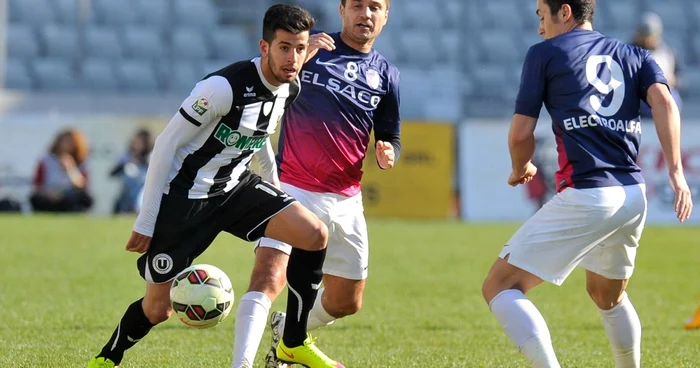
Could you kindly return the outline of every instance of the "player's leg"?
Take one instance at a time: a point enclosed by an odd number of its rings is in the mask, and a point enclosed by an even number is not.
[[[322,280],[322,267],[326,252],[327,228],[316,216],[291,197],[268,183],[264,182],[256,175],[250,175],[244,188],[236,196],[236,206],[230,206],[231,224],[226,230],[237,236],[251,241],[266,237],[280,241],[292,246],[286,273],[289,290],[289,297],[287,305],[287,314],[297,317],[287,321],[284,332],[284,340],[280,345],[280,349],[291,351],[293,362],[317,367],[335,367],[340,365],[326,356],[307,338],[306,327],[309,311],[316,297],[318,288]]]
[[[632,213],[628,222],[622,226],[588,253],[581,261],[580,266],[587,270],[586,287],[590,296],[599,309],[606,332],[611,345],[616,367],[639,367],[641,354],[641,322],[625,290],[634,270],[634,264],[637,250],[643,229],[646,215],[646,200],[643,186],[628,186],[621,188],[626,192],[621,197],[625,198],[624,211]]]
[[[219,204],[204,200],[194,200],[164,196],[162,201],[155,231],[148,251],[138,259],[137,264],[140,273],[146,282],[146,292],[144,297],[134,302],[129,306],[112,335],[101,351],[90,363],[89,368],[100,368],[118,366],[123,358],[124,352],[146,336],[153,326],[168,319],[171,313],[169,294],[172,279],[181,271],[190,265],[192,260],[204,251],[212,242],[219,231],[216,223],[209,220]]]
[[[236,314],[233,359],[232,368],[252,367],[262,337],[264,332],[271,304],[280,294],[286,285],[286,269],[291,247],[283,243],[278,243],[285,249],[280,249],[267,246],[263,247],[257,246],[255,250],[255,262],[248,291],[240,299]]]

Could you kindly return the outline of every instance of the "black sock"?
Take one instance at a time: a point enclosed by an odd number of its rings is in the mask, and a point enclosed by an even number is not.
[[[142,307],[142,298],[131,304],[127,309],[118,326],[115,330],[112,336],[108,342],[103,348],[98,357],[108,358],[118,365],[122,360],[125,350],[129,349],[145,336],[151,329],[154,326],[146,317]]]
[[[326,253],[326,249],[319,251],[309,251],[293,248],[290,257],[286,274],[289,289],[286,313],[287,313],[283,335],[283,340],[286,347],[294,347],[301,346],[307,337],[307,332],[306,330],[309,314],[317,295],[319,286],[323,278],[322,267]]]

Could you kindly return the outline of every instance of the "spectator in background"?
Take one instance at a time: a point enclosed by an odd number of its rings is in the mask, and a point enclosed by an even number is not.
[[[678,91],[681,86],[681,74],[683,67],[683,60],[677,57],[676,51],[663,40],[663,21],[656,13],[648,12],[643,15],[634,37],[632,45],[640,47],[649,50],[657,63],[664,73],[670,87],[672,95],[680,110],[682,106],[682,100]],[[642,117],[651,117],[651,108],[645,102],[641,104],[641,113]]]
[[[130,142],[127,150],[117,163],[110,173],[111,177],[120,179],[122,184],[121,190],[119,196],[116,201],[113,212],[116,214],[123,213],[138,213],[140,209],[141,200],[148,167],[148,160],[153,147],[153,141],[151,133],[148,130],[142,129],[135,133]]]
[[[88,179],[87,172],[84,165],[88,155],[88,145],[85,136],[77,130],[69,129],[59,133],[52,144],[49,151],[39,162],[34,179],[34,190],[30,197],[30,202],[34,211],[41,212],[84,212],[92,207],[93,200],[87,191]]]

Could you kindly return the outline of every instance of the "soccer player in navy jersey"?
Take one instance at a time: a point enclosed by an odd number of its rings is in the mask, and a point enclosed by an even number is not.
[[[399,70],[372,47],[388,19],[390,0],[340,0],[339,11],[343,23],[341,32],[328,34],[317,32],[310,37],[309,56],[300,74],[301,88],[298,97],[286,111],[282,122],[278,160],[280,187],[324,221],[329,229],[328,249],[323,268],[323,287],[319,291],[308,318],[307,327],[309,331],[331,324],[337,319],[356,313],[361,307],[365,281],[368,275],[368,238],[360,187],[363,163],[373,131],[376,163],[381,169],[390,169],[396,164],[400,153]],[[240,300],[236,318],[236,335],[234,347],[233,368],[240,367],[254,359],[265,325],[271,304],[285,286],[285,271],[291,250],[290,245],[264,237],[256,249],[256,260],[248,292]],[[278,367],[286,361],[294,363],[294,356],[286,349],[288,333],[284,318],[299,318],[275,311],[271,316],[272,346],[266,357],[267,367]],[[294,290],[290,286],[288,303],[298,303]]]
[[[531,162],[534,148],[534,131],[543,102],[551,117],[558,152],[560,169],[555,176],[558,194],[520,228],[507,243],[493,265],[482,287],[483,296],[505,332],[533,367],[559,367],[545,319],[524,294],[544,281],[560,286],[577,265],[586,269],[587,292],[600,310],[604,327],[611,345],[616,367],[640,367],[641,322],[625,291],[634,268],[634,262],[647,211],[644,181],[636,162],[642,131],[639,115],[641,99],[647,101],[652,108],[655,125],[669,172],[670,183],[675,193],[675,210],[680,221],[685,221],[691,215],[692,201],[681,163],[679,114],[662,71],[647,51],[604,36],[591,28],[596,0],[537,0],[537,14],[540,18],[539,33],[546,40],[531,47],[525,59],[520,87],[508,140],[512,162],[512,172],[507,181],[512,187],[529,182],[538,170]]]

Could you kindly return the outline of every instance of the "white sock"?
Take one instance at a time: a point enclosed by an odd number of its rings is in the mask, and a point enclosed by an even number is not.
[[[621,303],[608,310],[600,310],[603,324],[612,348],[616,368],[636,368],[640,367],[641,361],[641,323],[636,311],[625,292]]]
[[[266,326],[268,314],[272,303],[268,297],[262,292],[253,291],[247,293],[241,298],[237,309],[235,325],[235,333],[233,359],[232,368],[252,367],[258,348]]]
[[[322,301],[322,297],[325,291],[325,288],[321,288],[318,293],[313,306],[310,312],[307,324],[307,331],[311,331],[319,328],[327,326],[333,323],[336,319],[332,316],[323,308]]]
[[[520,351],[534,368],[560,368],[552,345],[550,333],[543,317],[531,301],[529,301],[521,291],[510,289],[500,293],[491,301],[490,306],[492,312],[499,321],[508,337],[513,341]]]

